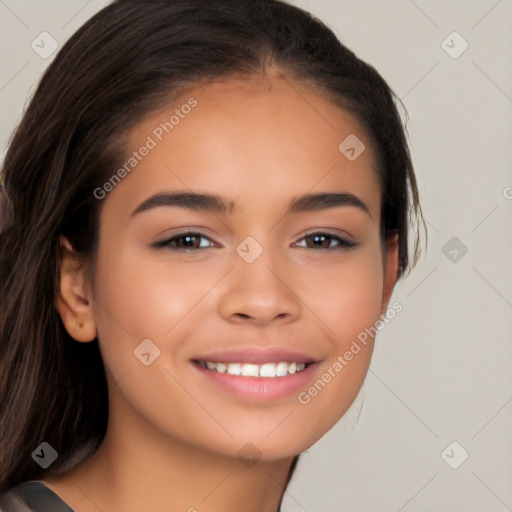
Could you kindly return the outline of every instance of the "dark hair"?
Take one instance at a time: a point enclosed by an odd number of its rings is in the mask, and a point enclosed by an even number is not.
[[[277,0],[117,0],[97,13],[69,39],[46,70],[10,142],[1,173],[15,209],[14,221],[0,236],[0,371],[0,491],[25,481],[61,473],[95,452],[106,433],[108,410],[107,381],[97,339],[89,343],[76,343],[66,331],[54,305],[60,274],[59,234],[65,236],[86,261],[93,261],[97,248],[101,203],[92,192],[103,184],[126,158],[125,147],[129,130],[152,112],[164,106],[188,88],[224,77],[237,76],[247,78],[264,73],[270,65],[295,82],[309,85],[355,116],[373,144],[382,188],[382,238],[399,234],[399,277],[416,261],[419,253],[417,231],[412,262],[408,258],[408,227],[412,221],[418,229],[421,210],[408,146],[393,92],[373,67],[360,60],[338,40],[332,31],[309,13]],[[44,440],[58,451],[58,459],[45,471],[32,460],[31,453]]]

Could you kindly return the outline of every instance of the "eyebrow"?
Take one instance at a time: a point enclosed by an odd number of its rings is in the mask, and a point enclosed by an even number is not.
[[[224,197],[214,194],[207,194],[191,192],[173,192],[171,193],[163,193],[157,194],[147,199],[136,208],[132,213],[130,218],[142,212],[159,207],[179,207],[195,211],[202,211],[215,213],[225,215],[233,213],[235,205],[234,202]],[[367,205],[355,195],[348,193],[320,193],[316,194],[307,194],[297,198],[292,198],[288,207],[287,213],[294,213],[323,210],[335,207],[346,206],[352,206],[358,208],[366,213],[373,219],[373,217]]]

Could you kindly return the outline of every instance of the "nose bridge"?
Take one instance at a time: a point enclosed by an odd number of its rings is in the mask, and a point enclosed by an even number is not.
[[[252,237],[247,237],[244,241],[240,243],[236,249],[237,257],[235,260],[235,267],[234,271],[247,286],[265,289],[273,288],[279,280],[276,276],[279,272],[280,264],[283,260],[276,247],[272,247],[268,241],[271,237],[268,237],[264,247]]]
[[[260,323],[267,323],[278,317],[296,318],[300,313],[301,303],[293,292],[293,283],[289,282],[291,278],[290,273],[285,271],[286,265],[285,257],[278,247],[268,247],[268,241],[272,238],[267,236],[265,246],[250,235],[237,246],[234,258],[234,267],[228,279],[227,287],[221,298],[220,309],[222,315],[226,318],[248,318]]]

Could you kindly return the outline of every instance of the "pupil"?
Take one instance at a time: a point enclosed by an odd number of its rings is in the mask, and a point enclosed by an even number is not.
[[[314,237],[315,245],[318,241],[320,245],[326,240],[326,236],[324,235],[315,235]]]
[[[185,240],[185,244],[188,247],[192,246],[193,248],[194,244],[193,241],[195,237],[194,235],[187,235],[183,237],[183,240]]]

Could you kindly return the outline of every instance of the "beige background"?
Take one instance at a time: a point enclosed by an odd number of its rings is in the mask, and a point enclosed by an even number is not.
[[[380,333],[365,387],[347,415],[328,434],[304,454],[286,496],[284,510],[316,512],[410,511],[491,512],[512,510],[512,248],[512,0],[380,0],[295,0],[294,4],[308,9],[325,21],[357,55],[375,66],[403,101],[410,115],[408,127],[425,214],[429,227],[429,250],[414,272],[398,286],[393,299],[403,304],[403,311]],[[0,99],[1,105],[0,142],[3,152],[12,131],[42,72],[54,56],[44,60],[31,49],[31,42],[45,30],[62,45],[81,24],[109,2],[78,0],[0,0]],[[449,56],[441,45],[454,30],[470,45],[457,59]],[[443,45],[453,54],[462,48],[460,36],[450,36]],[[470,457],[455,470],[446,461],[457,466],[464,449]]]

